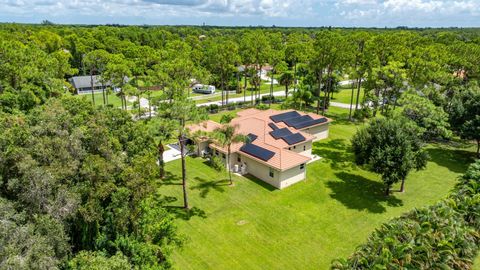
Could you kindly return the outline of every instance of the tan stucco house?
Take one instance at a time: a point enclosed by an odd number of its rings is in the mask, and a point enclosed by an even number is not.
[[[232,143],[228,167],[233,171],[240,174],[250,174],[277,188],[281,189],[305,179],[306,175],[306,163],[312,159],[312,142],[328,137],[328,127],[331,120],[320,115],[309,113],[308,114],[293,110],[280,111],[271,109],[267,110],[247,109],[237,113],[237,117],[232,120],[231,125],[237,126],[237,132],[250,138],[249,143]],[[208,153],[218,156],[226,162],[227,150],[205,138],[196,142],[197,151],[202,154]],[[189,126],[191,132],[201,131],[206,132],[211,132],[220,127],[219,123],[210,120],[201,123]]]

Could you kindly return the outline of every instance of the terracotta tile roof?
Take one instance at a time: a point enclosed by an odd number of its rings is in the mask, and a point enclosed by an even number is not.
[[[211,120],[209,120],[196,124],[188,125],[186,128],[190,130],[191,133],[194,133],[198,131],[208,132],[212,132],[216,129],[221,127],[222,125],[216,122]]]
[[[235,143],[231,145],[231,153],[239,152],[259,162],[280,170],[286,170],[306,162],[311,158],[289,150],[287,149],[297,144],[288,145],[283,139],[276,139],[269,134],[273,129],[268,125],[273,122],[270,116],[292,111],[294,110],[286,110],[280,111],[271,109],[267,110],[247,109],[237,113],[237,117],[231,120],[231,124],[237,127],[237,133],[247,135],[250,133],[254,134],[258,137],[252,143],[275,153],[273,157],[267,161],[262,160],[240,151],[244,143]],[[192,130],[201,130],[209,132],[222,125],[212,121],[207,121],[202,123],[188,127]],[[279,122],[274,124],[279,128],[286,128],[293,133],[299,133],[305,137],[305,140],[300,143],[313,140],[315,136],[288,126],[284,122]],[[215,144],[211,144],[210,147],[224,153],[228,152],[227,149]],[[324,117],[316,114],[310,113],[308,115],[314,119],[319,119]],[[316,125],[324,125],[332,121],[327,118],[327,122]],[[305,113],[298,112],[303,116]]]

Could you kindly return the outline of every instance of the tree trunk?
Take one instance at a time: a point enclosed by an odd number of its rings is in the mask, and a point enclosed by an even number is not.
[[[390,195],[390,186],[387,186],[385,190],[385,195],[388,196]]]
[[[405,178],[403,178],[401,182],[401,183],[400,191],[398,191],[403,193],[404,192]]]
[[[286,83],[285,86],[285,99],[289,98],[288,97],[288,83]]]
[[[102,89],[103,103],[104,107],[106,104],[106,97],[105,88],[103,83],[102,81]],[[101,80],[103,81],[103,79]]]
[[[358,110],[359,102],[360,93],[361,87],[361,77],[360,75],[358,79],[357,77],[357,94],[356,101],[355,110]]]
[[[355,83],[352,82],[351,97],[350,103],[349,114],[349,120],[352,120],[352,115],[353,101],[354,97]]]
[[[227,88],[226,95],[226,101],[225,101],[228,106],[229,98],[229,91]],[[225,80],[223,83],[223,87],[225,90]]]
[[[271,106],[271,102],[272,104],[274,99],[273,96],[273,84],[274,80],[273,71],[272,69],[271,79],[270,92],[270,100],[269,107]]]
[[[94,106],[95,104],[94,88],[93,77],[93,68],[90,72],[91,82],[91,86],[92,102]]]
[[[189,209],[188,201],[186,177],[186,164],[184,152],[184,138],[183,134],[179,136],[179,140],[180,148],[181,154],[180,152],[181,157],[182,183],[183,195],[184,203],[184,207],[185,209]]]
[[[159,172],[160,178],[162,178],[163,179],[165,175],[165,170],[164,166],[165,164],[163,156],[163,154],[165,150],[164,146],[162,142],[163,141],[159,141],[158,145],[157,146],[158,156],[159,168]]]
[[[229,176],[229,184],[232,185],[233,185],[232,177],[230,167],[230,163],[229,165],[231,150],[231,145],[228,145],[227,158],[226,156],[227,169]]]
[[[296,83],[297,79],[296,81],[297,73],[297,64],[295,60],[294,67],[294,87],[296,90]]]
[[[141,103],[140,98],[141,100],[141,96],[139,93],[137,97],[138,103],[138,115],[139,119],[141,115]]]
[[[321,89],[323,77],[323,69],[322,69],[319,74],[318,81],[319,79],[319,84],[317,92],[317,104],[316,113],[319,114],[320,106],[320,101]]]

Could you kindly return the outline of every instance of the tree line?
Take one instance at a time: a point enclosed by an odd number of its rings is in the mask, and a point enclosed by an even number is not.
[[[206,111],[190,99],[190,86],[196,82],[216,85],[221,91],[222,103],[229,103],[229,90],[251,96],[254,104],[262,92],[261,70],[268,66],[271,83],[268,90],[272,99],[274,77],[285,87],[285,106],[325,114],[341,80],[350,80],[350,120],[361,120],[382,114],[384,120],[371,120],[370,131],[360,132],[354,140],[362,143],[356,149],[359,164],[369,164],[378,167],[388,191],[392,184],[404,180],[410,170],[423,168],[425,160],[421,147],[424,142],[449,139],[454,134],[480,143],[480,91],[478,87],[480,60],[480,33],[476,30],[379,30],[267,28],[263,29],[240,28],[71,26],[1,24],[0,29],[0,205],[3,232],[0,236],[0,259],[7,268],[59,268],[88,269],[95,265],[115,265],[118,269],[170,267],[169,252],[182,243],[182,237],[176,233],[173,218],[163,205],[168,199],[157,193],[158,180],[166,176],[163,159],[166,142],[177,141],[181,149],[183,206],[188,210],[186,144],[187,138],[195,137],[188,133],[187,125],[207,118]],[[120,90],[116,93],[107,88],[98,101],[92,91],[91,102],[70,97],[73,90],[67,79],[75,75],[98,76],[102,84],[110,83]],[[134,122],[127,109],[127,96],[146,97],[157,107],[157,118]],[[372,159],[378,148],[372,147],[380,143],[406,150],[395,155]],[[218,140],[227,147],[233,142],[232,130],[217,130]],[[121,108],[114,108],[108,99],[115,93],[121,100]],[[409,161],[393,167],[388,161],[399,159]],[[378,135],[389,134],[393,139],[369,136],[379,130]],[[159,89],[154,98],[152,89]]]

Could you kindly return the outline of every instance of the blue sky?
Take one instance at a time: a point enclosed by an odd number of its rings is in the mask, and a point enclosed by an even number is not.
[[[204,22],[208,25],[224,25],[231,26],[235,25],[296,26],[335,26],[394,27],[398,26],[421,27],[447,27],[451,26],[464,27],[480,27],[480,0],[103,0],[0,0],[0,22],[40,23],[44,18],[56,23],[93,24],[107,24],[111,23],[128,24],[183,24],[200,25]]]

